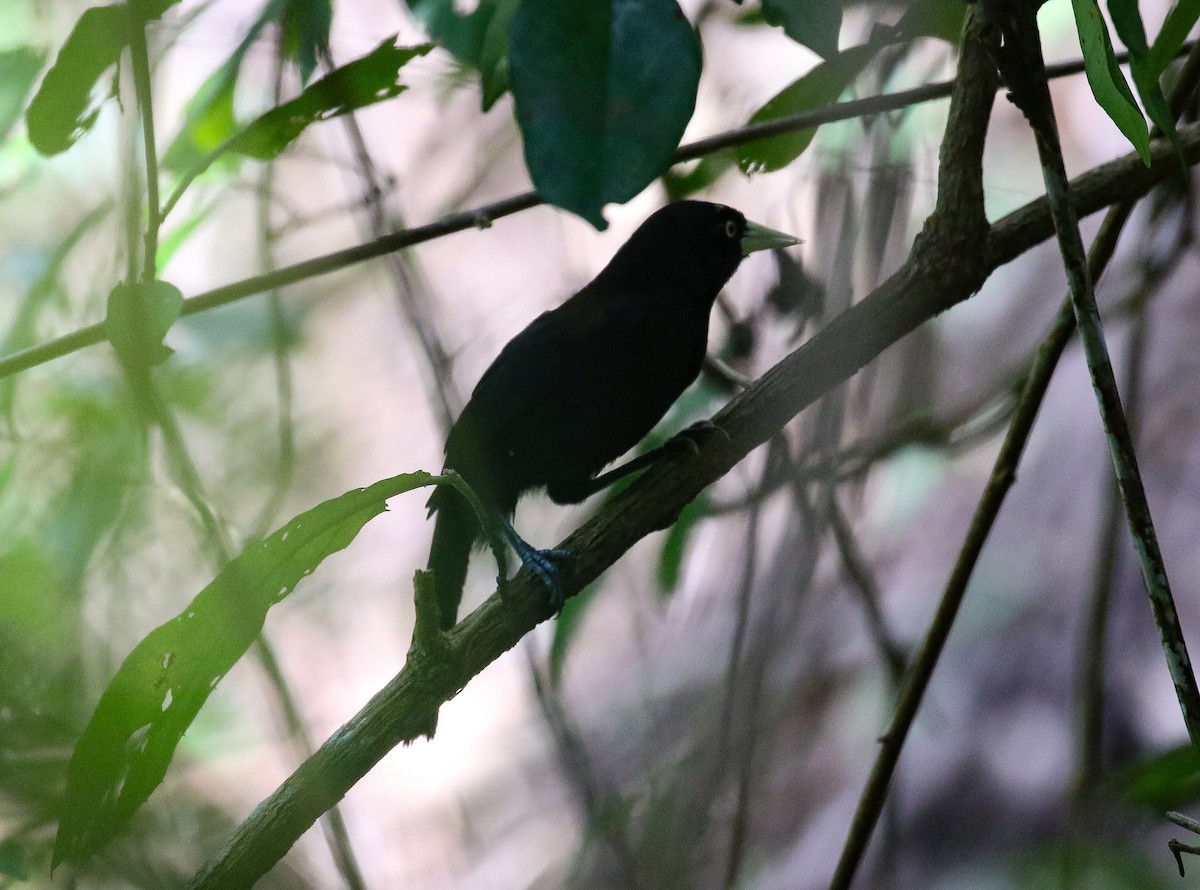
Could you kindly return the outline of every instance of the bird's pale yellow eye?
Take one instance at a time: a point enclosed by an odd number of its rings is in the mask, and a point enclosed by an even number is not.
[[[724,231],[728,238],[732,238],[736,237],[737,231],[736,223],[732,220],[727,220],[724,225]]]

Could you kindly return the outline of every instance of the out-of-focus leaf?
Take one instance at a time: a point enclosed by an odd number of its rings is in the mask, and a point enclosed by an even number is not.
[[[164,269],[177,251],[187,240],[209,217],[219,204],[215,200],[197,209],[185,220],[159,239],[156,261],[156,269]]]
[[[124,4],[87,8],[78,20],[26,111],[26,122],[31,144],[43,155],[50,156],[66,150],[92,126],[98,113],[100,102],[92,102],[92,92],[105,72],[116,64],[129,39],[131,24],[128,14],[131,7]],[[132,7],[145,22],[156,18],[179,0],[143,0]]]
[[[879,43],[869,43],[848,49],[821,63],[777,94],[751,117],[750,123],[758,123],[819,108],[834,102],[854,80],[884,45]],[[749,143],[738,148],[738,162],[742,171],[748,175],[781,169],[801,155],[811,143],[817,132],[815,127]]]
[[[325,502],[299,516],[230,562],[204,590],[175,618],[152,631],[129,654],[106,689],[71,758],[62,818],[54,848],[53,864],[84,859],[117,835],[162,779],[181,736],[216,685],[259,635],[268,609],[285,597],[329,555],[344,549],[370,519],[385,511],[387,498],[432,483],[431,475],[419,472],[392,477]]]
[[[15,838],[6,838],[0,842],[0,875],[20,881],[28,880],[29,875],[26,855],[22,843]]]
[[[1177,142],[1174,120],[1158,80],[1159,74],[1148,64],[1149,48],[1136,0],[1109,0],[1109,9],[1118,35],[1130,51],[1130,68],[1136,88],[1148,115],[1154,124],[1173,141]]]
[[[494,11],[484,35],[478,62],[482,83],[482,108],[486,113],[510,87],[509,76],[509,39],[512,21],[521,0],[493,0]]]
[[[600,229],[607,227],[601,211],[606,203],[628,201],[664,172],[692,114],[702,62],[697,36],[674,0],[522,0],[511,26],[509,71],[528,169],[534,183],[546,201],[576,213]]]
[[[737,162],[736,155],[732,149],[725,149],[703,157],[684,172],[679,172],[674,168],[667,170],[663,176],[663,183],[670,201],[682,200],[710,187],[727,171],[735,166]]]
[[[781,26],[789,38],[812,50],[823,58],[830,58],[838,53],[838,40],[842,19],[842,5],[840,0],[762,0],[762,13],[770,25]]]
[[[463,14],[456,11],[454,0],[406,0],[410,13],[424,26],[431,37],[464,64],[479,71],[482,83],[482,107],[485,112],[509,89],[508,72],[508,50],[510,25],[520,0],[481,0],[472,12]]]
[[[119,284],[110,292],[105,323],[107,337],[122,360],[135,367],[149,367],[160,363],[170,356],[172,351],[162,343],[165,335],[180,315],[184,299],[179,289],[164,281],[155,281],[150,283]]]
[[[269,5],[249,28],[246,35],[222,65],[207,78],[186,106],[184,124],[163,156],[162,166],[176,172],[182,172],[193,167],[237,131],[237,122],[234,115],[234,93],[239,72],[246,54],[268,22],[272,20],[276,4]]]
[[[412,59],[427,54],[433,47],[432,43],[409,47],[397,47],[394,36],[386,39],[372,52],[337,69],[309,86],[297,97],[269,111],[253,121],[227,143],[226,150],[263,160],[277,156],[312,123],[333,118],[394,97],[408,88],[397,80],[401,68]]]
[[[664,597],[670,596],[675,591],[681,575],[683,563],[692,534],[700,522],[707,514],[709,503],[708,495],[702,494],[681,510],[677,519],[667,532],[658,563],[657,577],[660,594]]]
[[[29,92],[44,63],[45,55],[42,51],[26,46],[0,52],[0,141],[6,138],[13,125],[19,119]]]
[[[1134,805],[1145,807],[1156,812],[1177,808],[1200,799],[1200,754],[1192,745],[1182,745],[1127,768],[1120,772],[1114,779],[1115,785],[1124,800]]]
[[[321,58],[328,49],[329,36],[332,19],[332,8],[330,0],[286,0],[283,5],[282,20],[286,55],[295,61],[301,73],[302,83],[307,84]]]
[[[1106,25],[1096,0],[1072,0],[1073,8],[1088,81],[1096,100],[1147,164],[1149,163],[1149,128],[1117,63]]]
[[[575,596],[566,600],[555,621],[552,639],[549,652],[549,665],[551,682],[556,685],[560,682],[570,644],[574,639],[582,623],[583,617],[601,587],[601,581],[598,579],[587,586]]]
[[[960,42],[967,7],[965,3],[949,2],[942,0],[916,0],[906,11],[896,25],[896,30],[903,38],[930,37],[941,39],[956,45]]]
[[[1177,0],[1166,19],[1146,58],[1146,64],[1149,71],[1156,80],[1161,76],[1171,62],[1179,53],[1189,33],[1200,17],[1200,0]]]

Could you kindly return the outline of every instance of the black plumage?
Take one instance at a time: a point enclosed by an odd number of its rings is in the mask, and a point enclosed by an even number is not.
[[[507,344],[483,375],[446,440],[444,465],[457,471],[500,516],[511,517],[521,495],[542,488],[556,503],[578,503],[597,489],[596,474],[645,436],[698,374],[705,354],[710,311],[718,294],[749,251],[795,243],[795,239],[747,221],[739,211],[717,204],[685,200],[659,209],[640,226],[596,278],[557,308],[540,315]],[[480,523],[463,497],[449,487],[439,487],[428,502],[436,522],[428,568],[433,569],[442,627],[454,625],[471,550],[481,539]]]

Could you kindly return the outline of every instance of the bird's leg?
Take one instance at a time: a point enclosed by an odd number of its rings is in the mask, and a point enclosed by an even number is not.
[[[565,596],[561,582],[559,563],[571,556],[570,551],[558,549],[537,549],[523,539],[509,520],[498,513],[494,513],[492,517],[493,523],[500,533],[514,550],[524,565],[539,579],[546,590],[548,602],[556,614],[561,609],[565,600]],[[500,589],[503,597],[507,579],[503,577]]]
[[[613,469],[592,478],[565,484],[561,482],[551,484],[546,491],[554,502],[563,505],[579,503],[594,494],[628,475],[642,470],[680,448],[686,448],[694,455],[698,452],[703,440],[711,435],[718,434],[728,441],[728,434],[720,427],[707,420],[701,420],[684,429],[661,445]]]

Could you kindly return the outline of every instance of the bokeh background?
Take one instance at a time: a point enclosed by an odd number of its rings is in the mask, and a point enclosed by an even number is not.
[[[928,623],[995,457],[1017,384],[1066,290],[1053,244],[998,270],[979,295],[920,329],[810,410],[706,493],[676,529],[646,538],[554,623],[540,627],[443,708],[436,737],[394,751],[348,795],[340,811],[365,888],[695,887],[814,888],[826,885],[894,698],[898,671]],[[753,379],[897,268],[932,203],[945,100],[822,128],[807,154],[783,171],[746,178],[728,164],[685,165],[626,205],[609,208],[607,232],[548,206],[178,322],[166,340],[176,353],[155,372],[198,469],[207,503],[238,550],[319,501],[402,471],[438,469],[445,426],[506,340],[590,278],[651,209],[715,174],[699,194],[805,239],[798,249],[745,261],[712,320],[711,353]],[[412,572],[425,564],[430,534],[421,491],[403,496],[269,615],[266,641],[226,677],[186,736],[166,779],[128,832],[82,867],[47,872],[69,752],[116,665],[148,631],[175,615],[215,573],[214,552],[154,433],[137,413],[109,347],[94,346],[0,382],[0,882],[12,886],[179,887],[226,839],[235,825],[402,666],[412,630]],[[1200,763],[1177,749],[1187,741],[1125,528],[1112,521],[1111,472],[1082,356],[1073,345],[1054,380],[1016,484],[987,546],[905,753],[859,886],[884,888],[1177,887],[1163,811],[1195,802]],[[190,295],[529,188],[509,95],[483,114],[476,77],[439,49],[403,69],[409,89],[394,100],[312,129],[278,162],[220,167],[196,184],[169,224],[162,276]],[[1099,292],[1112,348],[1137,425],[1141,464],[1189,641],[1200,635],[1198,274],[1189,183],[1178,179],[1142,203]],[[108,289],[125,274],[125,206],[137,138],[127,84],[87,137],[52,161],[37,157],[17,122],[0,149],[0,325],[6,353],[102,319]],[[742,6],[706,0],[682,3],[706,49],[698,105],[685,141],[735,127],[818,59]],[[185,2],[151,33],[157,125],[166,143],[202,82],[227,59],[261,11],[254,3]],[[985,156],[988,211],[994,219],[1043,192],[1028,126],[999,94]],[[1076,75],[1053,85],[1072,174],[1130,150]],[[330,41],[337,64],[365,54],[390,33],[411,44],[426,37],[402,4],[337,0]],[[299,86],[270,27],[249,44],[235,96],[237,116],[250,118]],[[853,93],[870,96],[953,76],[954,47],[924,39],[873,64]],[[1104,590],[1111,594],[1099,753],[1085,756],[1081,692],[1088,617]],[[85,5],[3,0],[4,44],[58,48]],[[328,830],[313,829],[261,886],[353,887],[331,852]],[[596,508],[563,509],[535,496],[521,506],[516,524],[533,543],[550,547]],[[710,414],[732,394],[728,376],[709,371],[661,425],[662,436]],[[1079,56],[1069,2],[1050,0],[1040,16],[1050,60]],[[848,7],[840,42],[852,46],[902,10],[870,3]],[[494,590],[494,569],[481,555],[467,584],[468,608]],[[1148,2],[1142,11],[1153,31],[1167,9]],[[280,699],[280,677],[293,694],[296,714]]]

